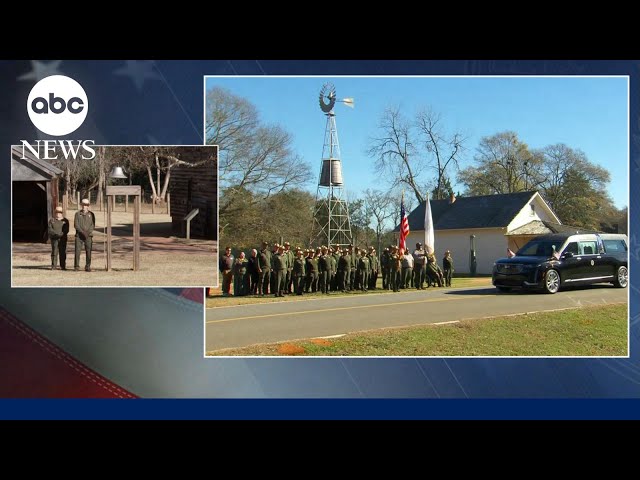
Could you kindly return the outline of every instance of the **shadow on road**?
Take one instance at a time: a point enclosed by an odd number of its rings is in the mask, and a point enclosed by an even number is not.
[[[508,292],[502,292],[493,287],[488,287],[488,288],[468,290],[464,289],[447,291],[445,295],[458,295],[462,296],[469,295],[499,295],[503,296],[524,295],[546,295],[542,290],[522,289],[514,289]],[[565,292],[588,290],[603,290],[615,288],[610,284],[594,284],[592,285],[574,285],[562,288],[556,295]]]
[[[496,293],[500,293],[496,289],[492,287],[477,289],[459,289],[442,292],[446,295],[457,295],[461,296],[474,295],[495,295]]]

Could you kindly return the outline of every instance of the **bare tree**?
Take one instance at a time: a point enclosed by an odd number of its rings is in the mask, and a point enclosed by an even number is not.
[[[393,203],[393,197],[384,192],[377,190],[367,189],[364,193],[365,210],[371,222],[373,220],[373,225],[376,235],[378,254],[380,251],[382,238],[389,227],[388,223],[392,218],[394,214]]]
[[[400,112],[400,107],[388,107],[384,112],[378,125],[381,135],[371,139],[371,145],[367,153],[376,159],[376,172],[387,175],[391,183],[390,188],[406,185],[411,189],[418,201],[423,201],[422,192],[426,191],[426,186],[419,183],[419,177],[427,169],[424,160],[419,154],[415,142],[415,131],[411,124]]]
[[[237,202],[237,197],[248,191],[252,193],[251,199],[254,204],[268,198],[273,194],[304,185],[311,177],[310,169],[300,156],[294,153],[291,147],[293,140],[291,134],[276,125],[266,125],[261,123],[256,108],[247,100],[219,87],[215,87],[206,93],[206,138],[208,144],[215,144],[219,146],[220,183],[225,194],[220,203],[220,217],[237,212],[242,208],[246,208],[245,202]]]
[[[371,139],[371,145],[367,153],[376,159],[376,172],[387,175],[390,180],[390,189],[395,189],[400,186],[407,186],[413,194],[414,198],[420,203],[425,200],[424,194],[433,186],[438,198],[444,198],[450,170],[458,170],[460,160],[464,150],[465,137],[460,133],[446,134],[441,115],[429,108],[424,108],[417,113],[413,120],[409,120],[401,112],[399,107],[385,109],[378,126],[381,135]],[[430,176],[430,172],[435,172],[435,178]]]
[[[457,132],[449,136],[444,133],[441,122],[441,115],[429,108],[421,110],[417,115],[416,120],[419,130],[423,136],[427,153],[432,157],[437,176],[436,186],[434,187],[435,199],[447,198],[448,194],[446,186],[448,177],[446,172],[452,169],[459,170],[459,164],[460,158],[464,150],[464,145],[465,139],[462,134]]]

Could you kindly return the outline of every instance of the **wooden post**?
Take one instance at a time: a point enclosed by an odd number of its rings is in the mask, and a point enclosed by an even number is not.
[[[127,212],[128,210],[128,206],[129,196],[127,195],[125,195],[125,206],[124,211]]]
[[[136,195],[134,198],[134,221],[133,225],[134,233],[133,237],[134,263],[133,267],[134,271],[138,271],[140,266],[140,196]]]
[[[167,195],[167,215],[171,216],[170,209],[170,192],[168,192]]]
[[[111,216],[112,206],[115,206],[115,196],[120,195],[125,196],[128,202],[128,196],[134,195],[134,210],[133,233],[133,270],[138,271],[140,267],[140,221],[141,191],[140,186],[108,186],[106,190],[107,198],[107,240],[108,244],[107,251],[107,270],[111,270]]]
[[[155,197],[152,196],[151,203],[152,214],[155,214]]]
[[[107,245],[106,250],[107,250],[106,254],[107,262],[107,271],[111,271],[111,238],[112,234],[111,223],[111,202],[109,196],[107,198]]]
[[[68,207],[68,195],[65,193],[64,192],[62,200],[63,215],[66,219]]]
[[[77,209],[80,210],[80,193],[79,191],[75,192],[77,193]]]

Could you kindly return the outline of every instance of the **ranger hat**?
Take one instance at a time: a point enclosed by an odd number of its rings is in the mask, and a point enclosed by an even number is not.
[[[90,203],[89,199],[85,198],[83,200],[82,198],[81,204],[84,205],[90,205]]]

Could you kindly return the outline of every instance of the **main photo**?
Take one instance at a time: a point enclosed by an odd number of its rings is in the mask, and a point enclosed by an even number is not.
[[[205,134],[207,144],[220,146],[220,227],[219,288],[207,288],[205,355],[221,356],[627,356],[628,350],[628,77],[206,77],[205,82]]]

